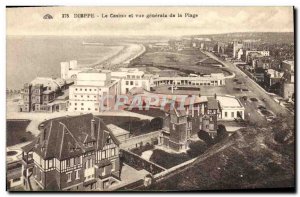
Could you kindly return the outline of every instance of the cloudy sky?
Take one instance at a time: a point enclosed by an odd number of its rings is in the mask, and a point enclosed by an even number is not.
[[[293,7],[178,7],[113,7],[44,7],[42,8],[7,8],[7,35],[171,35],[176,36],[194,34],[209,34],[235,32],[293,32]],[[184,17],[185,13],[199,15],[195,18],[186,17],[162,18],[146,18],[147,14],[162,14],[164,13],[169,16],[171,13],[176,14],[181,13]],[[102,18],[102,14],[121,14],[125,15],[134,14],[144,14],[144,18],[109,18]],[[91,19],[85,18],[84,19],[74,18],[74,14],[82,14],[94,13],[95,17]],[[46,14],[52,14],[53,20],[46,20],[42,18]],[[70,18],[62,18],[62,14],[69,14]]]

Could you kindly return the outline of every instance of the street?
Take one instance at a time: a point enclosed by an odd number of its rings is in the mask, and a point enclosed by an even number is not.
[[[202,52],[204,53],[210,57],[224,64],[230,71],[235,73],[238,80],[242,81],[244,86],[252,93],[253,97],[255,97],[260,100],[264,99],[264,103],[267,109],[269,109],[277,115],[281,114],[285,116],[289,116],[290,112],[280,105],[274,101],[273,97],[265,92],[265,90],[261,88],[258,84],[251,79],[244,73],[232,63],[218,59],[215,55],[209,52]]]

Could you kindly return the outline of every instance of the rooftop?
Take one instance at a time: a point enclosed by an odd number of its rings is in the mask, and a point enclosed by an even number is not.
[[[225,108],[243,108],[243,107],[239,100],[232,96],[217,96],[217,100],[218,100],[222,109]]]
[[[33,143],[28,147],[23,148],[24,151],[33,148],[33,151],[45,159],[52,158],[54,157],[60,160],[66,159],[70,157],[78,156],[87,151],[92,150],[102,150],[106,143],[106,139],[110,137],[118,146],[119,142],[113,134],[111,130],[106,126],[102,119],[95,117],[91,114],[84,114],[86,115],[74,116],[70,116],[62,117],[54,119],[44,122],[43,129],[41,129],[41,133],[35,138]],[[92,131],[92,121],[94,121],[94,134]]]
[[[116,137],[127,134],[131,133],[130,132],[117,126],[113,124],[108,124],[107,126],[113,133]]]

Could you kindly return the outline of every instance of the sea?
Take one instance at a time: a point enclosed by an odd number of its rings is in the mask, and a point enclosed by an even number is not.
[[[23,88],[23,84],[31,81],[36,77],[60,77],[60,62],[73,60],[77,60],[80,66],[88,66],[105,60],[115,55],[125,47],[121,44],[121,40],[117,40],[113,38],[96,36],[7,36],[6,53],[6,87],[10,90],[18,90]],[[82,43],[100,43],[102,44],[85,45]]]

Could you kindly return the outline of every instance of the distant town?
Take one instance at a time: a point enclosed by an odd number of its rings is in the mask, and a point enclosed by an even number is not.
[[[194,176],[189,170],[197,162],[203,162],[220,153],[217,159],[201,165],[202,173],[195,173],[212,184],[219,176],[245,184],[240,188],[247,188],[259,183],[254,184],[250,176],[257,174],[268,176],[267,167],[259,165],[272,165],[278,172],[287,173],[287,180],[292,179],[291,166],[287,168],[271,162],[249,167],[247,172],[238,168],[238,163],[260,162],[266,157],[259,155],[277,148],[281,150],[286,146],[294,146],[288,141],[294,136],[290,132],[264,135],[257,133],[260,129],[269,128],[287,117],[293,122],[295,109],[294,33],[234,33],[230,34],[194,35],[160,41],[145,41],[137,42],[143,49],[120,64],[113,63],[113,59],[91,66],[84,67],[75,59],[60,63],[60,77],[38,77],[24,84],[22,90],[7,90],[7,187],[9,191],[125,191],[172,190],[169,181],[176,176],[177,190],[194,189],[191,184],[179,183],[181,172]],[[228,147],[235,151],[243,146],[247,146],[250,153],[243,149],[243,156],[233,166],[230,162],[238,153],[233,156],[224,150]],[[99,44],[85,41],[81,44],[97,47]],[[267,141],[261,140],[275,135],[275,141]],[[282,156],[282,163],[289,161],[290,157]],[[204,189],[214,189],[212,185],[203,185]],[[254,157],[256,145],[261,148]],[[238,139],[238,145],[233,143],[230,139]],[[256,135],[248,141],[247,135]],[[253,127],[255,131],[244,133]],[[217,189],[223,188],[216,183]],[[272,128],[263,132],[271,132]],[[208,171],[215,173],[207,175]],[[258,138],[255,142],[250,140]]]

